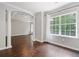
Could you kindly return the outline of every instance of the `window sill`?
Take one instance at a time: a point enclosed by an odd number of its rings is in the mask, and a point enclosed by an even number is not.
[[[52,36],[58,36],[63,37],[74,38],[79,38],[76,36],[69,36],[65,35],[53,34],[49,34]]]

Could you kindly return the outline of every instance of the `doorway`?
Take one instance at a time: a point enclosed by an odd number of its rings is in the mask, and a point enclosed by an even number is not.
[[[11,40],[12,43],[11,43],[13,47],[13,48],[17,48],[20,49],[22,47],[26,47],[24,46],[28,47],[28,49],[32,48],[33,44],[32,37],[31,39],[33,30],[33,24],[32,20],[33,20],[31,15],[24,12],[18,11],[12,11],[11,14],[11,38],[12,42]]]

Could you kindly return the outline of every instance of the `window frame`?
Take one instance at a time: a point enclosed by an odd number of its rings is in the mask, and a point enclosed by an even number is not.
[[[51,21],[53,18],[59,17],[59,20],[60,20],[60,17],[59,16],[55,16],[50,18],[52,18]],[[59,25],[59,24],[54,24],[54,27],[55,25]],[[54,35],[58,35],[58,34],[54,34]],[[50,26],[53,26],[53,25],[50,25]],[[60,26],[59,26],[59,29],[60,29]],[[61,23],[59,22],[59,23]],[[59,34],[61,34],[59,33]],[[51,33],[51,32],[50,32]]]
[[[59,18],[59,34],[54,34],[50,32],[50,35],[57,36],[65,37],[78,38],[77,33],[78,35],[77,30],[77,20],[78,12],[74,11],[74,12],[65,13],[60,15],[52,16],[54,17],[51,16],[52,19],[49,21],[52,22],[50,21],[54,19],[52,18],[60,17]],[[61,16],[68,15],[69,14],[76,14],[76,20],[75,18],[76,22],[74,23],[76,27],[75,30],[76,28],[75,32],[75,36],[66,35],[62,35],[61,32]],[[71,24],[71,23],[70,22],[70,24]],[[50,24],[50,26],[51,26],[51,25]],[[53,25],[52,24],[52,26],[53,26]]]

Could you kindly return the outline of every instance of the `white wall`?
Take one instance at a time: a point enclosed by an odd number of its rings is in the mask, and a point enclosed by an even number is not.
[[[26,13],[19,11],[13,11],[11,17],[11,35],[13,36],[22,35],[26,35],[30,34],[31,28],[30,29],[31,25],[31,22],[35,21],[33,20],[33,16],[27,13]]]
[[[53,11],[47,12],[49,13],[47,14],[52,13],[52,17],[53,16],[59,15],[72,12],[76,11],[77,13],[77,31],[78,29],[77,34],[78,32],[77,36],[78,38],[71,38],[67,37],[55,36],[47,34],[49,35],[45,37],[48,37],[46,38],[47,40],[46,41],[56,44],[66,47],[77,50],[79,51],[79,7],[79,3],[71,3],[71,4],[64,6],[60,8],[56,9]],[[48,20],[50,20],[49,18]],[[65,8],[65,9],[64,10],[64,8]],[[47,29],[48,29],[48,28],[47,27]]]
[[[35,16],[36,17],[35,20],[35,27],[36,25],[35,30],[35,36],[36,40],[41,42],[42,41],[45,41],[56,44],[66,47],[77,50],[79,51],[79,18],[78,16],[77,18],[77,31],[78,29],[77,34],[78,32],[77,36],[78,38],[71,38],[67,37],[55,36],[51,35],[53,36],[49,35],[48,31],[49,33],[49,27],[46,26],[48,26],[47,21],[47,19],[48,19],[49,22],[50,18],[48,18],[47,17],[48,14],[52,14],[52,16],[59,15],[71,12],[77,11],[77,13],[79,17],[79,3],[70,3],[70,4],[63,6],[54,10],[48,11],[43,13],[45,14],[41,15],[43,14],[40,12],[36,13]],[[43,39],[43,40],[41,38],[42,31],[43,30]],[[42,27],[44,28],[42,29],[41,25],[44,26]],[[42,20],[43,20],[43,25],[42,24]],[[43,19],[42,18],[43,17]]]
[[[11,21],[11,35],[13,36],[24,35],[28,35],[30,32],[30,24],[26,22],[19,21],[15,20],[16,21]]]
[[[4,48],[5,46],[5,35],[6,37],[5,28],[5,7],[4,9],[3,5],[0,4],[0,48]]]
[[[35,37],[36,41],[41,41],[42,43],[42,13],[41,12],[37,12],[36,14],[35,12]]]
[[[0,3],[0,50],[5,49],[9,47],[10,49],[11,45],[11,40],[9,36],[8,42],[8,46],[6,48],[5,44],[6,40],[5,42],[6,34],[6,20],[7,22],[6,15],[6,9],[10,12],[16,10],[17,12],[17,10],[21,11],[24,11],[20,9],[20,10],[19,9],[15,7],[14,9],[13,5],[11,8],[11,5],[8,5],[4,3]],[[11,30],[10,26],[11,24],[10,23],[12,22],[10,22],[8,23],[9,27],[8,29]],[[10,33],[11,33],[10,30],[8,35],[11,36]],[[10,17],[10,14],[9,15]],[[10,20],[10,19],[9,18],[9,20]]]

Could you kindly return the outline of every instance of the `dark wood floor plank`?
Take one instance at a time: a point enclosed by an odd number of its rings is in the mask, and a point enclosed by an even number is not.
[[[66,49],[62,47],[57,46],[52,44],[53,45],[46,43],[42,43],[35,41],[33,46],[32,48],[31,43],[30,39],[31,41],[30,35],[25,36],[27,35],[24,35],[20,36],[12,37],[12,45],[13,47],[9,49],[3,50],[0,51],[0,56],[3,57],[79,57],[79,52],[74,51],[67,49]]]
[[[36,50],[35,54],[32,55],[35,57],[79,57],[79,52],[77,52],[70,50],[66,49],[53,45],[45,43],[42,44],[44,45],[42,45],[37,48],[36,48],[35,52]]]

